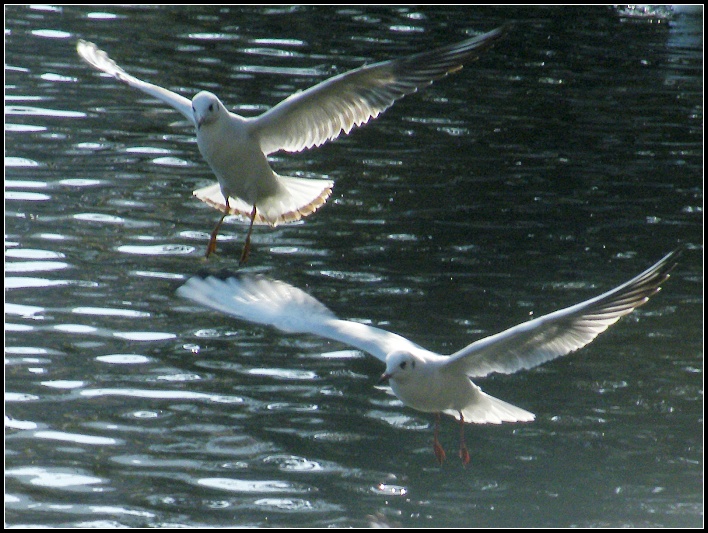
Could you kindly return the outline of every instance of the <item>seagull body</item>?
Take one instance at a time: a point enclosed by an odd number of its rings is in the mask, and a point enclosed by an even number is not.
[[[529,412],[486,394],[463,373],[456,372],[448,366],[451,358],[423,350],[393,352],[386,357],[387,368],[379,382],[388,381],[394,394],[406,405],[422,412],[445,413],[459,418],[461,412],[465,422],[476,423],[491,423],[533,421],[534,415]],[[405,371],[409,365],[413,370],[409,372]]]
[[[462,431],[463,423],[492,423],[533,421],[532,413],[486,394],[471,379],[495,373],[510,374],[523,369],[529,369],[582,348],[622,317],[647,302],[669,276],[681,252],[680,248],[669,254],[638,276],[610,291],[578,304],[528,321],[494,335],[478,340],[448,357],[425,349],[403,337],[365,324],[339,319],[323,304],[296,287],[260,276],[245,275],[223,279],[212,276],[191,278],[177,290],[178,295],[220,312],[245,320],[275,327],[285,332],[313,334],[348,344],[374,356],[387,365],[380,381],[388,381],[394,394],[406,405],[415,409],[436,414],[434,449],[440,463],[446,457],[437,439],[439,413],[452,415],[460,420],[461,434],[460,456],[464,463],[470,462]]]
[[[333,182],[329,180],[288,177],[275,174],[266,156],[277,151],[297,152],[325,143],[376,117],[399,99],[429,85],[434,81],[460,69],[501,37],[505,31],[499,28],[482,35],[451,45],[398,59],[368,65],[330,78],[304,91],[295,93],[258,117],[243,117],[228,111],[216,95],[206,91],[199,92],[191,101],[167,89],[138,79],[127,73],[92,43],[80,40],[77,45],[78,54],[93,67],[172,106],[196,127],[199,150],[217,177],[218,183],[193,191],[196,197],[224,213],[213,232],[207,251],[207,258],[215,249],[218,232],[225,215],[232,214],[251,219],[242,262],[247,258],[253,224],[276,224],[294,221],[310,214],[324,204],[331,192]]]

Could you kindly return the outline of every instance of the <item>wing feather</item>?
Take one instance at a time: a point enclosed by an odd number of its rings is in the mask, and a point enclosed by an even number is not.
[[[677,259],[683,249],[679,248],[636,277],[614,289],[589,300],[518,325],[502,332],[477,341],[450,356],[445,365],[451,372],[463,372],[472,377],[482,377],[494,372],[509,374],[519,370],[531,368],[579,349],[588,344],[618,320],[646,302],[660,290],[660,285],[669,278],[669,274],[677,264]]]
[[[482,51],[489,47],[505,33],[505,28],[498,28],[480,36],[430,51],[362,67],[331,78],[302,92],[293,94],[268,111],[252,121],[253,132],[259,139],[263,152],[269,154],[279,150],[294,152],[322,144],[339,136],[341,132],[347,133],[383,112],[397,100],[429,85],[434,81],[462,68],[463,64],[477,58]]]
[[[327,307],[313,297],[293,286],[258,275],[241,275],[221,279],[214,276],[191,278],[176,291],[178,295],[210,308],[246,321],[272,326],[288,333],[307,333],[317,335],[347,344],[366,352],[384,362],[388,353],[397,349],[421,349],[417,345],[398,335],[360,323],[338,319]]]
[[[191,101],[188,99],[159,86],[145,82],[128,74],[111,59],[105,52],[101,50],[94,44],[80,39],[77,44],[77,52],[87,63],[96,69],[106,73],[126,84],[158,99],[177,110],[193,124],[195,125],[193,114]]]

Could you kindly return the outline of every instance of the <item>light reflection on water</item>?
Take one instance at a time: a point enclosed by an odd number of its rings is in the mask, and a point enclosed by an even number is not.
[[[697,526],[702,522],[702,266],[702,31],[699,18],[621,19],[610,8],[382,7],[117,7],[10,6],[6,11],[6,411],[6,524],[13,526],[363,526],[376,524],[433,527]],[[375,386],[381,364],[345,346],[244,324],[188,305],[173,293],[187,277],[201,270],[235,269],[245,226],[229,218],[216,259],[203,261],[204,247],[218,214],[191,197],[191,190],[213,181],[185,121],[154,101],[92,71],[76,57],[76,38],[94,40],[133,73],[187,95],[199,89],[214,90],[232,108],[251,115],[331,74],[394,55],[421,50],[505,23],[512,15],[518,24],[507,40],[472,66],[399,103],[367,127],[311,152],[273,157],[279,173],[335,179],[334,195],[319,212],[298,224],[256,229],[250,270],[285,280],[314,294],[341,316],[396,331],[429,348],[449,353],[477,338],[600,293],[633,276],[681,242],[693,245],[660,294],[583,352],[526,373],[485,379],[483,389],[538,414],[534,424],[466,428],[474,462],[464,470],[454,456],[440,469],[431,454],[432,417],[406,408],[384,387]],[[440,437],[449,448],[458,436],[456,423],[445,419]]]

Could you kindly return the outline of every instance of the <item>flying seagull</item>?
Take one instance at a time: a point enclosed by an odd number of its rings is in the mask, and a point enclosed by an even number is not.
[[[222,279],[212,276],[191,278],[176,291],[178,295],[218,311],[244,320],[276,327],[284,332],[314,334],[350,345],[370,354],[385,363],[386,367],[380,381],[388,381],[394,394],[406,405],[420,411],[435,413],[434,452],[441,465],[446,455],[437,438],[440,413],[450,414],[460,420],[460,457],[465,465],[470,459],[464,438],[464,422],[477,423],[528,422],[535,418],[534,414],[485,393],[470,380],[494,373],[511,374],[523,369],[529,369],[582,348],[622,317],[645,303],[656,293],[676,265],[681,249],[677,249],[631,280],[601,295],[583,302],[520,324],[500,333],[478,340],[449,356],[436,354],[398,335],[361,323],[339,319],[319,301],[297,288],[282,282],[248,274]]]
[[[312,213],[324,204],[331,192],[333,181],[280,176],[271,169],[267,156],[278,151],[296,152],[322,144],[376,117],[399,99],[429,85],[434,81],[462,68],[464,64],[474,60],[504,34],[504,27],[489,32],[461,42],[401,58],[369,65],[332,77],[306,90],[293,94],[266,112],[256,117],[245,117],[229,112],[219,98],[210,92],[200,91],[191,101],[167,89],[138,79],[126,72],[93,43],[81,40],[77,44],[77,52],[88,64],[130,86],[150,95],[174,108],[195,125],[199,150],[217,177],[218,183],[193,191],[195,196],[223,213],[211,236],[205,257],[215,251],[217,236],[224,218],[230,214],[247,217],[250,223],[240,263],[247,261],[250,248],[250,239],[254,223],[274,225],[297,220]]]

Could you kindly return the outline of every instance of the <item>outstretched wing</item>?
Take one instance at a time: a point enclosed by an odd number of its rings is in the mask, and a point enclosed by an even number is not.
[[[480,36],[430,51],[362,67],[331,78],[304,91],[292,95],[259,117],[252,119],[250,126],[260,142],[262,151],[267,154],[280,150],[295,152],[321,144],[339,136],[340,132],[348,133],[354,126],[358,126],[377,116],[399,99],[429,85],[434,81],[462,68],[464,64],[475,59],[504,34],[504,28],[499,28]]]
[[[195,124],[192,109],[192,105],[190,100],[164,88],[140,80],[128,74],[111,59],[105,52],[101,50],[94,44],[80,39],[77,44],[77,52],[85,61],[93,67],[110,75],[122,82],[128,85],[144,92],[160,100],[174,108],[187,118],[193,124]]]
[[[494,372],[509,374],[522,369],[527,369],[572,352],[588,344],[623,316],[647,302],[649,298],[658,292],[662,283],[667,280],[671,271],[675,266],[682,249],[677,249],[666,256],[653,266],[629,281],[612,290],[592,299],[521,324],[498,334],[481,339],[452,355],[445,365],[450,371],[466,373],[469,377],[482,377]]]
[[[262,276],[242,275],[222,279],[212,276],[191,278],[176,291],[178,295],[223,313],[248,321],[271,326],[290,333],[309,333],[345,343],[366,352],[383,361],[390,351],[420,349],[417,345],[398,335],[363,324],[339,319],[323,304],[303,291],[286,283],[269,279]]]

